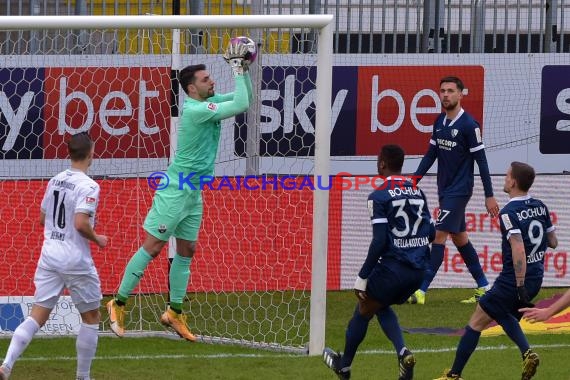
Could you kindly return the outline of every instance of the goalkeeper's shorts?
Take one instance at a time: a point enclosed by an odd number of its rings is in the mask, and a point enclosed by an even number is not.
[[[203,210],[202,194],[201,190],[196,190],[185,187],[179,189],[177,175],[171,175],[169,185],[165,189],[156,191],[153,200],[152,206],[144,222],[144,229],[150,234],[160,240],[167,241],[170,236],[190,241],[197,241],[202,218]]]

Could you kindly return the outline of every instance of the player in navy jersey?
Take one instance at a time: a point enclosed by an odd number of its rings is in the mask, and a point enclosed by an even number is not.
[[[395,348],[399,363],[399,380],[412,380],[415,358],[405,345],[401,329],[396,315],[390,305],[404,303],[407,299],[421,283],[429,260],[429,244],[435,236],[435,227],[431,221],[426,199],[422,191],[410,181],[401,175],[401,170],[404,160],[404,151],[398,145],[385,145],[381,150],[378,159],[378,174],[387,178],[380,188],[371,193],[368,198],[368,205],[373,231],[373,236],[366,259],[359,272],[354,287],[358,302],[347,328],[344,352],[340,354],[327,347],[322,354],[326,365],[330,368],[342,379],[350,379],[350,368],[358,347],[366,335],[369,321],[376,315],[382,329]]]
[[[500,225],[502,237],[502,252],[503,268],[492,287],[486,294],[481,297],[458,345],[453,367],[437,380],[460,379],[461,373],[469,358],[476,348],[481,332],[494,320],[500,325],[508,336],[519,348],[523,359],[522,380],[529,380],[535,375],[539,360],[538,355],[532,351],[519,323],[522,314],[518,308],[532,307],[530,301],[539,293],[544,273],[544,255],[548,247],[555,249],[558,243],[547,207],[543,202],[528,195],[528,191],[534,181],[535,173],[531,166],[518,162],[512,162],[505,178],[504,191],[508,194],[510,199],[500,212]]]
[[[422,178],[437,159],[438,163],[437,174],[439,209],[436,225],[436,236],[431,249],[431,261],[422,285],[410,298],[409,303],[425,304],[425,294],[443,261],[446,241],[449,234],[477,284],[475,295],[461,302],[463,303],[475,303],[488,288],[489,284],[480,264],[478,256],[466,233],[465,214],[466,206],[472,195],[474,183],[474,162],[477,161],[485,193],[485,205],[488,212],[493,218],[497,216],[499,208],[493,194],[493,190],[479,125],[461,106],[462,93],[464,88],[463,82],[459,78],[450,76],[440,80],[440,99],[444,112],[440,114],[434,123],[428,150],[414,174],[418,180]]]

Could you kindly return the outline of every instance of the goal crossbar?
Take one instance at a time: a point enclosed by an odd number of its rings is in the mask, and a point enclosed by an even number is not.
[[[64,28],[75,29],[83,29],[87,28],[96,29],[110,29],[181,28],[206,28],[211,27],[234,28],[244,28],[253,26],[264,28],[278,28],[282,27],[295,28],[305,27],[321,29],[330,24],[333,19],[334,15],[222,15],[218,16],[206,15],[135,15],[131,16],[125,15],[116,15],[114,16],[0,16],[0,29],[5,30],[40,29],[60,29]]]

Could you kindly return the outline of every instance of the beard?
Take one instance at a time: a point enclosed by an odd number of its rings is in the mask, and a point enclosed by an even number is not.
[[[448,101],[446,103],[442,102],[442,106],[445,110],[450,111],[456,109],[458,105],[458,102],[454,102]]]

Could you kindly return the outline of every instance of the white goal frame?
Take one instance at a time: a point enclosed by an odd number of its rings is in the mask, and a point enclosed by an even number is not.
[[[319,37],[317,46],[316,109],[314,172],[315,178],[329,178],[330,158],[332,75],[333,15],[272,15],[170,16],[144,15],[146,16],[0,16],[0,30],[86,29],[134,29],[157,28],[167,29],[218,28],[249,28],[253,27],[268,28],[313,28],[318,30]],[[329,192],[319,186],[314,189],[313,205],[312,265],[311,282],[309,337],[308,355],[320,355],[324,346],[325,332],[327,265]]]

